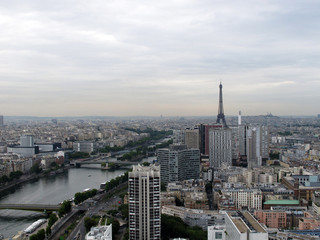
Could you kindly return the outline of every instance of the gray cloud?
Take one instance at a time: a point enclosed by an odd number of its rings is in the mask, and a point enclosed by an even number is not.
[[[221,80],[224,86],[225,110],[226,114],[236,114],[240,108],[244,114],[262,114],[268,112],[276,114],[317,114],[318,109],[316,104],[319,100],[319,57],[320,53],[319,18],[317,11],[320,7],[320,3],[314,0],[300,1],[252,1],[187,0],[161,1],[126,0],[110,1],[61,0],[51,1],[32,0],[24,2],[2,1],[0,5],[0,25],[2,33],[0,37],[0,111],[6,115],[158,115],[208,115],[215,114],[218,101],[218,85]]]

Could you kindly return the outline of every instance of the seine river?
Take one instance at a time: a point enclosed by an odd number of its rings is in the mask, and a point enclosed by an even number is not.
[[[125,172],[125,169],[121,169],[114,171],[109,171],[101,170],[99,165],[90,165],[90,168],[73,168],[62,174],[48,177],[22,184],[10,193],[5,196],[0,196],[0,204],[13,203],[11,204],[26,203],[58,204],[66,199],[71,199],[76,192],[80,192],[87,188],[94,188],[98,189],[100,187],[100,183],[110,180]],[[38,219],[44,217],[40,214],[35,212],[10,210],[0,210],[0,234],[4,235],[4,237],[11,237],[19,231],[21,231]]]

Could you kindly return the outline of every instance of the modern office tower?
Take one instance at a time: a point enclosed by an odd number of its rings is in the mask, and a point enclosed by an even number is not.
[[[238,126],[232,126],[230,127],[231,133],[231,140],[232,138],[231,142],[232,154],[232,159],[238,159],[239,157],[239,130]]]
[[[162,149],[158,149],[157,154],[157,159],[160,165],[161,171],[161,181],[165,183],[187,180],[188,179],[198,179],[200,176],[200,150],[192,148],[193,149],[187,149],[186,145],[170,145],[170,148]]]
[[[205,126],[204,124],[200,124],[198,125],[199,133],[199,146],[200,152],[201,154],[205,154],[205,142],[206,144],[205,139]]]
[[[189,148],[193,148],[200,149],[200,133],[198,128],[194,128],[196,129],[186,129],[185,132],[185,143],[188,149]]]
[[[160,210],[160,167],[155,165],[145,166],[138,165],[133,167],[133,171],[129,173],[129,240],[160,240],[161,227]]]
[[[268,140],[268,134],[267,127],[265,126],[249,126],[247,130],[246,137],[246,151],[248,164],[248,168],[260,167],[262,164],[262,158],[268,158],[269,147]]]
[[[3,115],[0,115],[0,126],[3,126],[4,124]]]
[[[247,128],[249,128],[245,125],[239,125],[238,128],[238,140],[239,154],[242,156],[247,155],[246,152],[246,144],[247,132]]]
[[[32,135],[24,135],[20,137],[20,146],[23,147],[34,147],[34,140]]]
[[[226,240],[236,240],[234,239],[241,240],[268,240],[268,233],[262,225],[247,211],[239,212],[241,211],[236,211],[234,212],[227,212],[226,215],[225,219],[226,227]]]
[[[216,168],[220,168],[230,166],[232,165],[232,149],[231,140],[232,136],[231,131],[229,128],[214,128],[216,129],[211,129],[209,133],[209,157],[210,167]]]

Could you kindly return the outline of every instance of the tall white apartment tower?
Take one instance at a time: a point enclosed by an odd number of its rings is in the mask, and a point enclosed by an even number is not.
[[[223,128],[219,128],[211,129],[209,132],[209,157],[210,167],[219,168],[230,166],[232,166],[232,146],[231,142],[232,138],[232,133],[231,129],[221,127]]]
[[[160,166],[153,165],[149,166],[144,166],[138,165],[133,167],[133,171],[129,173],[129,240],[160,240],[161,227],[160,210]]]
[[[248,168],[260,167],[262,163],[262,158],[268,158],[269,147],[268,142],[268,131],[266,126],[249,126],[246,133],[246,149],[248,165]]]

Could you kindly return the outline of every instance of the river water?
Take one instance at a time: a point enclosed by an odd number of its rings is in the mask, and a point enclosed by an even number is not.
[[[112,179],[125,172],[127,169],[120,169],[113,171],[100,170],[100,165],[90,165],[90,168],[73,168],[62,174],[43,178],[30,182],[24,183],[4,196],[0,196],[0,204],[4,204],[8,203],[15,204],[22,203],[26,204],[30,203],[57,204],[64,200],[73,198],[76,192],[80,192],[87,188],[99,188],[101,183]],[[38,219],[44,217],[39,213],[27,211],[5,210],[0,210],[0,234],[4,235],[4,237],[12,237],[19,231],[21,231]]]

